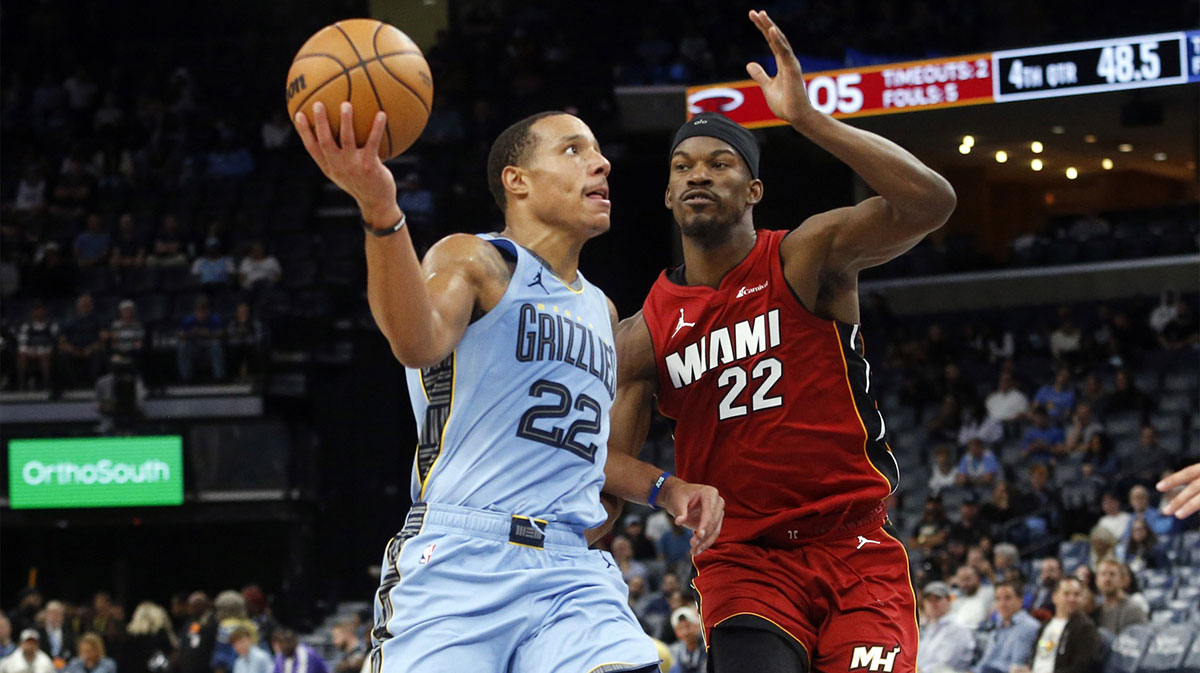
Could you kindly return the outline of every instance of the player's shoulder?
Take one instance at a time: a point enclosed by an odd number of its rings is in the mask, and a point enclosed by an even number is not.
[[[426,273],[457,272],[482,280],[490,279],[507,283],[513,273],[509,263],[496,247],[485,239],[467,234],[452,234],[435,243],[425,255],[422,265]]]

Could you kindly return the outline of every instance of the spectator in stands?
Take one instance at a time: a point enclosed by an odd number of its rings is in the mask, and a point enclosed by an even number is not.
[[[328,673],[328,667],[325,661],[316,650],[304,643],[299,643],[296,635],[292,630],[280,627],[276,630],[272,640],[272,645],[276,653],[274,658],[273,673]],[[241,673],[235,666],[234,673]],[[355,673],[360,669],[354,669]]]
[[[1092,413],[1092,408],[1090,404],[1081,402],[1076,407],[1066,434],[1064,450],[1068,453],[1078,453],[1082,454],[1093,436],[1104,431],[1104,427],[1095,417]]]
[[[79,638],[78,647],[79,655],[70,661],[66,668],[64,673],[117,673],[116,664],[114,660],[106,656],[105,644],[103,639],[95,633],[87,633]]]
[[[957,559],[961,559],[968,548],[981,544],[986,539],[990,540],[992,532],[985,522],[981,521],[979,517],[979,497],[974,491],[968,491],[964,494],[960,509],[960,517],[958,521],[951,524],[947,539],[950,546],[950,553]]]
[[[1146,424],[1141,428],[1137,450],[1121,457],[1121,471],[1123,486],[1131,483],[1152,484],[1156,482],[1168,468],[1167,451],[1160,445],[1156,429],[1152,425]]]
[[[62,169],[54,189],[50,213],[59,220],[78,222],[92,205],[95,192],[94,180],[85,168],[82,154],[77,151],[71,153],[64,161]]]
[[[978,401],[973,401],[964,409],[959,429],[958,446],[966,447],[972,439],[979,439],[986,445],[994,445],[1003,439],[1004,429],[1002,423],[989,417],[982,403]]]
[[[35,255],[34,264],[30,272],[27,285],[37,296],[44,298],[59,298],[68,296],[76,291],[77,281],[77,272],[73,264],[63,258],[59,244],[54,241],[48,241],[40,249],[39,254]]]
[[[916,522],[910,534],[909,545],[912,547],[928,553],[938,550],[944,546],[949,534],[950,524],[944,513],[941,501],[935,497],[930,497],[926,501],[922,517]]]
[[[178,335],[177,364],[181,380],[185,383],[190,383],[194,377],[194,365],[197,358],[204,355],[207,359],[213,378],[221,382],[225,377],[225,354],[221,338],[224,331],[224,326],[220,316],[210,310],[210,303],[207,297],[201,295],[196,299],[193,313],[184,318]]]
[[[1120,470],[1120,460],[1113,448],[1111,439],[1104,432],[1093,434],[1086,446],[1082,458],[1081,465],[1085,467],[1090,466],[1093,474],[1105,480],[1110,480]]]
[[[1158,546],[1158,537],[1143,518],[1136,518],[1129,523],[1129,536],[1123,557],[1133,571],[1138,573],[1146,569],[1166,569],[1171,567],[1170,562],[1164,550]]]
[[[266,648],[271,648],[275,630],[280,626],[273,615],[266,596],[262,589],[256,585],[246,585],[241,592],[246,604],[247,614],[256,627],[260,639],[259,644]]]
[[[94,594],[91,608],[84,612],[79,619],[81,625],[77,627],[77,631],[94,633],[101,636],[108,651],[119,652],[125,639],[126,628],[123,608],[112,600],[111,595],[105,591],[99,591]]]
[[[106,262],[109,258],[112,247],[111,235],[105,229],[103,219],[98,213],[92,213],[87,216],[85,230],[77,235],[74,239],[72,248],[76,266],[82,269]]]
[[[72,625],[66,622],[65,615],[65,606],[60,601],[52,600],[46,603],[42,618],[43,625],[39,629],[39,646],[55,661],[57,666],[71,660],[77,650],[77,635]]]
[[[241,288],[248,290],[254,290],[260,287],[275,285],[281,278],[282,270],[278,260],[272,255],[267,255],[264,244],[257,240],[251,243],[249,255],[242,259],[238,269],[239,281]]]
[[[42,164],[35,162],[26,165],[21,178],[17,185],[16,196],[12,204],[12,210],[23,228],[30,229],[31,222],[41,218],[45,212],[47,203],[47,181],[45,168]]]
[[[243,177],[251,173],[254,169],[254,159],[247,148],[236,144],[231,136],[227,135],[219,141],[219,147],[208,154],[206,175],[213,178],[222,179],[234,179]]]
[[[973,568],[980,579],[980,583],[985,586],[994,584],[1000,575],[989,561],[985,547],[990,546],[990,538],[982,538],[980,544],[967,547],[965,558],[965,564]]]
[[[1105,416],[1125,412],[1137,412],[1144,415],[1152,410],[1154,406],[1152,400],[1133,383],[1132,378],[1127,370],[1118,370],[1115,379],[1115,388],[1106,398],[1103,406]]]
[[[242,625],[234,628],[230,633],[229,638],[230,644],[236,655],[231,668],[232,673],[272,673],[274,669],[274,664],[270,655],[256,644],[258,639],[256,634],[251,627]],[[321,672],[326,671],[322,665]],[[299,669],[290,669],[295,670],[299,673]]]
[[[38,627],[36,618],[43,606],[43,597],[40,591],[35,587],[24,587],[17,595],[18,605],[8,615],[14,631],[22,632],[26,629]]]
[[[226,331],[226,345],[230,369],[237,378],[245,381],[263,373],[264,351],[266,344],[266,334],[261,321],[252,316],[249,303],[243,301],[237,305],[234,316]]]
[[[1187,302],[1181,299],[1176,304],[1176,314],[1163,328],[1158,336],[1159,343],[1164,350],[1177,350],[1194,347],[1200,342],[1200,329],[1195,316]]]
[[[1002,542],[997,544],[993,548],[993,565],[995,577],[997,582],[1002,580],[1007,575],[1010,568],[1019,568],[1020,564],[1020,552],[1016,545],[1008,542]]]
[[[1055,610],[1054,616],[1041,629],[1034,649],[1030,654],[1032,673],[1091,673],[1102,651],[1102,642],[1094,622],[1083,612],[1081,604],[1082,585],[1077,579],[1068,577],[1059,581],[1053,595]]]
[[[211,236],[206,239],[204,255],[196,259],[193,263],[191,272],[195,280],[205,287],[222,287],[231,285],[235,269],[232,259],[228,255],[222,254],[220,240],[215,237]]]
[[[968,444],[968,450],[959,463],[957,481],[958,485],[984,487],[992,485],[1002,474],[1001,467],[993,452],[985,447],[983,441],[979,439],[972,439]]]
[[[953,442],[957,440],[962,420],[962,412],[957,398],[952,395],[945,395],[942,399],[942,404],[939,412],[924,425],[930,439],[934,441],[944,441]]]
[[[1027,396],[1016,388],[1015,380],[1010,373],[1004,372],[999,376],[998,388],[987,397],[985,404],[989,418],[1003,423],[1016,420],[1026,413],[1029,407],[1029,400]]]
[[[984,328],[984,338],[990,362],[994,364],[1000,362],[1011,361],[1015,353],[1015,342],[1012,331],[1001,325],[989,325]]]
[[[124,356],[136,363],[140,362],[146,331],[142,323],[138,320],[136,303],[131,299],[124,299],[118,305],[118,316],[111,325],[106,334],[109,342],[109,349],[112,353]]]
[[[971,631],[951,616],[950,587],[943,582],[935,581],[925,586],[921,603],[923,623],[919,636],[921,645],[917,654],[917,670],[932,671],[947,669],[954,671],[963,671],[969,668],[974,654],[974,639]]]
[[[993,587],[983,585],[978,571],[968,563],[958,567],[952,583],[958,589],[950,606],[950,618],[971,630],[977,629],[992,612],[994,598]]]
[[[1082,343],[1082,334],[1075,320],[1069,307],[1063,306],[1058,309],[1059,326],[1050,334],[1049,345],[1051,355],[1058,361],[1073,364],[1079,362]]]
[[[942,443],[934,449],[935,462],[928,483],[929,491],[934,496],[938,496],[942,490],[956,486],[960,475],[959,467],[954,463],[951,446]]]
[[[648,569],[644,564],[634,558],[632,544],[627,537],[620,535],[614,537],[610,545],[610,552],[627,585],[633,577],[640,577],[644,580],[648,579]]]
[[[31,628],[27,628],[21,631],[17,648],[0,662],[0,673],[55,673],[55,667],[49,656],[39,648],[39,637],[37,631]]]
[[[110,259],[110,266],[119,277],[124,271],[144,265],[146,257],[146,245],[138,231],[132,214],[127,212],[121,215],[118,221],[118,230],[116,239],[113,241]]]
[[[691,532],[676,523],[672,520],[670,529],[659,537],[655,544],[659,554],[669,568],[674,568],[681,564],[690,563],[690,546]]]
[[[991,636],[981,657],[972,669],[972,673],[1009,673],[1011,666],[1025,664],[1036,642],[1041,623],[1022,608],[1021,598],[1022,590],[1020,584],[1006,581],[995,585],[995,611],[986,624],[991,627]]]
[[[150,253],[146,261],[147,265],[153,267],[175,267],[184,266],[188,263],[191,253],[186,235],[182,232],[178,219],[173,214],[166,214],[161,225],[151,244]]]
[[[1089,534],[1089,550],[1088,567],[1092,569],[1098,568],[1101,561],[1114,558],[1118,538],[1107,529],[1097,524]]]
[[[17,649],[17,644],[13,639],[12,628],[11,623],[7,616],[0,614],[0,660],[8,656]]]
[[[1161,294],[1160,304],[1151,311],[1148,321],[1150,327],[1157,334],[1161,334],[1166,325],[1176,316],[1178,299],[1177,294],[1174,289],[1167,289]]]
[[[244,599],[239,591],[227,590],[219,593],[214,603],[214,617],[217,623],[215,644],[209,665],[214,673],[263,673],[263,671],[234,671],[235,661],[247,657],[246,653],[234,646],[234,633],[243,632],[248,639],[247,647],[260,651],[256,644],[259,640],[256,626],[248,617]],[[266,673],[270,673],[270,657],[267,656],[267,669]],[[259,664],[255,662],[256,669]]]
[[[1091,406],[1096,414],[1102,415],[1103,407],[1102,405],[1106,394],[1099,376],[1093,372],[1088,374],[1085,378],[1082,389],[1077,397],[1077,405],[1082,404],[1087,404]]]
[[[1121,510],[1121,504],[1117,491],[1105,490],[1101,498],[1101,506],[1103,513],[1096,525],[1107,529],[1114,537],[1119,539],[1125,535],[1129,528],[1133,516],[1129,513]]]
[[[1045,409],[1051,421],[1057,424],[1064,422],[1070,416],[1075,404],[1075,392],[1071,384],[1071,376],[1069,368],[1063,367],[1057,371],[1053,384],[1042,385],[1036,392],[1033,401],[1035,406]]]
[[[209,597],[204,592],[196,591],[188,596],[187,603],[188,620],[179,634],[179,654],[177,664],[179,673],[209,673],[209,665],[215,646],[217,626]]]
[[[624,519],[624,536],[628,538],[632,546],[634,558],[640,561],[654,561],[657,557],[657,550],[653,542],[646,537],[644,521],[640,514],[629,514]]]
[[[1027,519],[1027,526],[1030,519],[1041,519],[1044,523],[1048,532],[1058,531],[1062,516],[1062,505],[1057,493],[1053,491],[1049,485],[1049,469],[1045,464],[1035,463],[1029,467],[1030,481],[1029,490],[1023,493],[1021,497]]]
[[[1128,563],[1122,563],[1120,567],[1121,573],[1121,584],[1123,589],[1130,600],[1141,607],[1142,611],[1149,615],[1151,611],[1151,608],[1148,600],[1141,592],[1137,580]]]
[[[1043,613],[1047,621],[1054,610],[1052,599],[1053,593],[1058,581],[1064,577],[1063,568],[1060,560],[1055,555],[1041,559],[1038,568],[1037,584],[1026,593],[1023,605],[1026,610],[1042,619],[1038,613]]]
[[[1048,412],[1042,406],[1035,406],[1032,412],[1033,425],[1025,431],[1022,441],[1023,449],[1022,460],[1027,463],[1051,463],[1055,457],[1063,452],[1066,438],[1062,428],[1052,424]]]
[[[106,360],[103,337],[103,329],[98,318],[95,314],[93,298],[89,293],[82,293],[76,300],[74,317],[63,327],[58,340],[58,351],[60,362],[59,372],[64,384],[68,387],[81,387],[92,384],[102,371]]]
[[[331,635],[335,656],[329,663],[334,673],[359,673],[362,667],[368,652],[367,646],[355,631],[353,623],[347,620],[341,620],[334,624]],[[277,673],[282,673],[277,667]]]
[[[662,623],[667,620],[670,613],[670,609],[662,593],[649,591],[646,579],[634,575],[628,582],[628,602],[634,613],[644,626],[647,633],[654,633],[658,632]]]
[[[1001,531],[1013,519],[1017,516],[1018,512],[1013,506],[1009,482],[999,479],[993,486],[991,500],[982,506],[980,512],[980,521],[986,524],[992,531]]]
[[[1114,558],[1102,560],[1097,567],[1097,587],[1104,601],[1100,608],[1098,626],[1119,634],[1130,625],[1147,623],[1149,615],[1138,605],[1129,599],[1124,590],[1121,575],[1121,563]]]
[[[18,387],[24,389],[35,389],[29,376],[30,369],[35,365],[40,373],[40,379],[36,387],[47,388],[51,387],[51,366],[54,347],[59,335],[59,327],[57,323],[49,319],[46,306],[40,302],[31,309],[29,319],[20,326],[17,336],[18,349],[17,364],[17,379]]]
[[[96,428],[97,433],[103,435],[111,434],[132,433],[135,429],[137,424],[145,415],[144,402],[147,396],[147,390],[137,371],[135,364],[127,355],[115,354],[110,358],[110,370],[96,380],[95,389],[98,410],[101,416],[101,421]]]
[[[702,673],[707,670],[707,655],[705,646],[701,639],[701,627],[699,613],[693,606],[685,605],[674,610],[670,616],[670,622],[677,640],[670,648],[674,663],[669,673]]]
[[[171,628],[169,617],[165,609],[154,603],[144,600],[136,607],[126,630],[128,635],[118,669],[120,673],[167,673],[178,647],[178,642]]]

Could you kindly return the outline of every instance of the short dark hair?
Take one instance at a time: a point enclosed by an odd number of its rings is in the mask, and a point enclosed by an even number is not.
[[[1010,588],[1019,599],[1023,596],[1024,590],[1023,586],[1018,581],[1010,580],[1005,580],[995,584],[994,590],[1004,587]]]
[[[533,148],[535,139],[530,131],[533,124],[547,117],[568,114],[561,111],[544,111],[525,118],[511,125],[498,136],[490,149],[487,161],[487,173],[489,189],[496,203],[502,212],[506,209],[506,194],[501,178],[504,168],[508,166],[523,166],[529,156],[529,150]]]

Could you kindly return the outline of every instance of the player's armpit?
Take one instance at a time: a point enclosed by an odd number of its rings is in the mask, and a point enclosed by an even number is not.
[[[509,270],[495,247],[480,238],[467,235],[451,235],[432,247],[418,269],[406,268],[410,260],[402,254],[386,254],[378,244],[388,241],[368,241],[368,292],[372,313],[400,362],[411,367],[429,367],[448,356],[458,344],[472,318],[493,308],[507,288]]]
[[[616,349],[618,368],[616,394],[610,417],[611,423],[609,443],[609,453],[616,451],[632,457],[639,454],[647,436],[653,413],[654,394],[657,390],[657,376],[654,351],[648,326],[641,311],[620,323],[615,330]]]

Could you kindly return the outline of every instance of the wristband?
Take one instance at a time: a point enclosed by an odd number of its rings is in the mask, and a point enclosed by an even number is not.
[[[656,501],[662,487],[669,477],[673,476],[671,472],[665,470],[657,479],[650,491],[648,499],[648,505],[653,509],[658,509]]]
[[[402,214],[400,219],[396,224],[389,228],[377,229],[370,227],[363,219],[363,228],[366,233],[376,237],[384,237],[395,233],[402,229],[406,224],[406,214]]]

